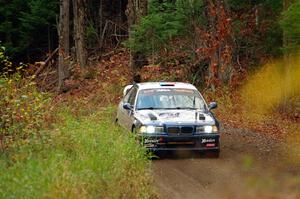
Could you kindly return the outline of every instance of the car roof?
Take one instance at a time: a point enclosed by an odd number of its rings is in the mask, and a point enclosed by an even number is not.
[[[189,83],[177,82],[143,82],[145,83],[140,83],[136,84],[140,90],[147,89],[165,88],[173,88],[188,89],[197,90],[197,88],[193,85]]]

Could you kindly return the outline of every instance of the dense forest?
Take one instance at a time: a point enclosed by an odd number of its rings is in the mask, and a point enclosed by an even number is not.
[[[169,65],[184,67],[191,71],[188,78],[199,85],[207,85],[214,89],[215,86],[226,84],[235,84],[246,75],[268,60],[282,56],[296,51],[299,43],[299,1],[279,1],[275,0],[245,1],[234,0],[220,1],[151,0],[127,1],[85,0],[71,1],[39,0],[25,1],[13,0],[11,1],[1,1],[0,36],[2,45],[5,49],[5,53],[17,68],[18,62],[29,63],[45,60],[59,47],[60,53],[63,57],[59,62],[60,76],[68,76],[72,63],[76,62],[82,67],[93,66],[93,61],[101,59],[101,55],[109,52],[114,49],[126,47],[131,53],[130,65],[136,73],[145,65],[160,63],[163,68]],[[62,60],[68,61],[62,67]]]

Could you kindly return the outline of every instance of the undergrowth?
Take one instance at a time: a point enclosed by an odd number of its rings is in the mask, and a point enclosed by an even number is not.
[[[21,146],[12,154],[2,154],[0,160],[0,198],[153,198],[154,196],[151,184],[151,177],[149,171],[149,164],[142,148],[136,144],[134,137],[129,136],[127,132],[114,125],[112,115],[114,108],[109,108],[100,111],[96,111],[89,116],[75,117],[67,108],[62,111],[56,116],[60,118],[60,124],[54,125],[54,129],[49,132],[43,132],[44,136],[42,140],[34,144]]]
[[[40,131],[46,126],[45,120],[49,119],[52,110],[51,101],[51,95],[44,93],[38,91],[34,82],[31,77],[26,78],[22,77],[20,73],[17,73],[13,75],[8,75],[0,77],[0,150],[4,151],[11,150],[16,147],[28,144],[31,140],[41,136]]]

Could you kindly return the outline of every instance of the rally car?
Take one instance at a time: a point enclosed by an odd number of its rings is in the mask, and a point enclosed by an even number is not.
[[[123,92],[123,98],[119,104],[117,112],[116,122],[123,127],[136,134],[140,142],[148,149],[152,151],[168,151],[179,150],[204,151],[212,152],[217,156],[219,155],[220,145],[219,122],[211,111],[217,107],[217,103],[213,102],[207,105],[201,94],[193,84],[176,82],[146,82],[126,86]]]

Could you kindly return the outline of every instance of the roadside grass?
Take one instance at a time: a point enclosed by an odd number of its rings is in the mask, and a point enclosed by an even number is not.
[[[136,144],[134,137],[114,124],[113,117],[114,108],[110,107],[102,110],[95,111],[89,115],[79,116],[75,116],[69,108],[64,108],[56,115],[58,123],[54,125],[53,129],[42,133],[43,137],[39,140],[20,147],[10,154],[2,153],[0,157],[0,198],[155,198],[157,197],[152,186],[152,180],[150,170],[150,164],[145,154],[145,150]]]

